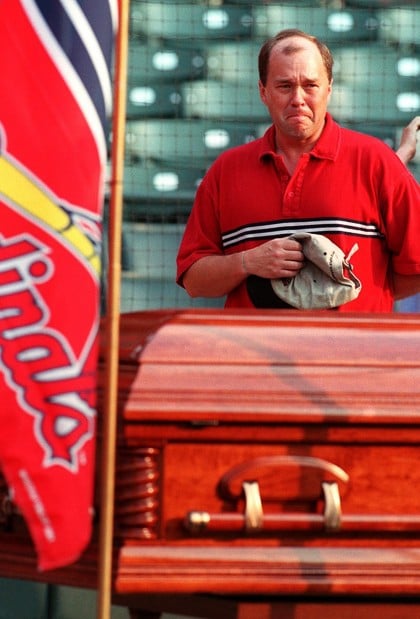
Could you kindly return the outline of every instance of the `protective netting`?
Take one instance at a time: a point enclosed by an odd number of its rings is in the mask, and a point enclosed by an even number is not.
[[[124,203],[121,311],[171,307],[222,306],[224,300],[192,299],[175,283],[175,261],[177,249],[196,189],[207,167],[226,148],[249,141],[262,134],[269,122],[266,109],[259,99],[257,63],[258,51],[266,38],[285,28],[297,27],[317,36],[331,48],[335,59],[333,95],[329,109],[341,124],[379,137],[394,147],[398,144],[401,130],[420,110],[420,60],[419,55],[420,9],[416,1],[404,2],[355,0],[351,2],[244,2],[240,0],[225,2],[195,2],[131,0]],[[410,164],[416,176],[420,176],[420,152]]]

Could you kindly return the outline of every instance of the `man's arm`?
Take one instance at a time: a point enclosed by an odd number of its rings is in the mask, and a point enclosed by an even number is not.
[[[413,295],[420,292],[420,275],[403,275],[394,273],[394,294],[396,301]]]
[[[403,130],[399,147],[396,153],[405,165],[416,155],[417,139],[417,135],[420,128],[420,116],[416,116]],[[420,275],[403,275],[394,273],[393,279],[394,283],[394,291],[395,299],[398,300],[408,297],[420,292]]]
[[[185,273],[182,280],[183,286],[191,297],[220,297],[224,296],[241,283],[246,276],[242,262],[242,253],[236,253],[228,256],[222,255],[211,255],[201,258],[194,263]]]
[[[417,133],[420,129],[420,116],[416,116],[403,130],[399,147],[396,152],[396,153],[404,164],[406,164],[414,157],[416,153],[417,141]]]
[[[286,238],[274,239],[252,249],[229,255],[218,255],[206,256],[196,261],[186,272],[183,277],[183,284],[190,297],[219,297],[227,294],[241,283],[248,275],[252,274],[267,278],[294,277],[303,266],[304,256],[300,245],[297,241]]]

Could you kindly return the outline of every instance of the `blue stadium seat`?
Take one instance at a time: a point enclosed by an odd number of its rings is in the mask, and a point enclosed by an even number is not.
[[[180,88],[177,84],[157,82],[140,81],[132,80],[129,75],[127,87],[127,106],[126,113],[128,118],[161,117],[174,117],[180,115],[182,99]]]
[[[206,39],[210,40],[231,37],[251,35],[252,17],[247,7],[237,6],[211,6],[185,2],[172,4],[165,1],[140,0],[131,4],[131,26],[133,35],[139,35],[164,39]]]
[[[373,11],[362,9],[348,9],[314,8],[310,11],[307,7],[287,5],[280,3],[271,4],[255,4],[253,12],[254,20],[254,36],[258,38],[265,38],[273,35],[285,28],[298,28],[318,37],[328,44],[336,42],[342,43],[369,40],[375,40],[377,36],[378,24]]]
[[[154,82],[163,81],[172,81],[199,78],[203,77],[205,68],[205,58],[203,53],[199,50],[187,47],[154,44],[135,41],[131,39],[129,43],[129,55],[128,59],[129,67],[129,77],[132,82],[139,81],[150,81]]]
[[[191,118],[200,118],[234,120],[246,121],[247,120],[263,122],[268,119],[268,113],[260,98],[257,84],[233,83],[214,80],[199,80],[181,84],[183,116]]]
[[[420,45],[420,9],[417,2],[417,7],[408,7],[383,10],[378,10],[379,31],[378,35],[380,40],[390,43],[394,43],[400,45]]]
[[[250,122],[242,123],[217,120],[213,121],[205,119],[152,119],[146,120],[128,121],[126,127],[126,154],[129,158],[162,160],[168,162],[189,163],[198,162],[202,165],[206,165],[223,151],[230,147],[248,142],[258,137],[260,129],[258,124]]]

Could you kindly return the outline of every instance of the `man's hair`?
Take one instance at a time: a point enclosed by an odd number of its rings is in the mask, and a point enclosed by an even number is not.
[[[316,37],[298,29],[285,29],[265,41],[260,50],[258,58],[258,62],[259,76],[261,83],[265,86],[267,80],[268,68],[271,52],[273,48],[278,42],[291,37],[300,37],[312,42],[318,49],[321,55],[327,74],[330,83],[332,79],[333,59],[332,54],[328,47]],[[283,53],[287,55],[293,54],[301,49],[296,43],[291,44],[283,49]]]

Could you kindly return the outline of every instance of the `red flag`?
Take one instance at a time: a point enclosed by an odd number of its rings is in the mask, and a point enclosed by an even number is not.
[[[79,558],[91,537],[94,469],[97,343],[99,316],[99,293],[101,226],[106,158],[106,138],[111,102],[110,68],[117,10],[113,0],[0,0],[0,401],[0,465],[13,496],[27,523],[37,552],[39,568],[45,570],[67,565]]]

